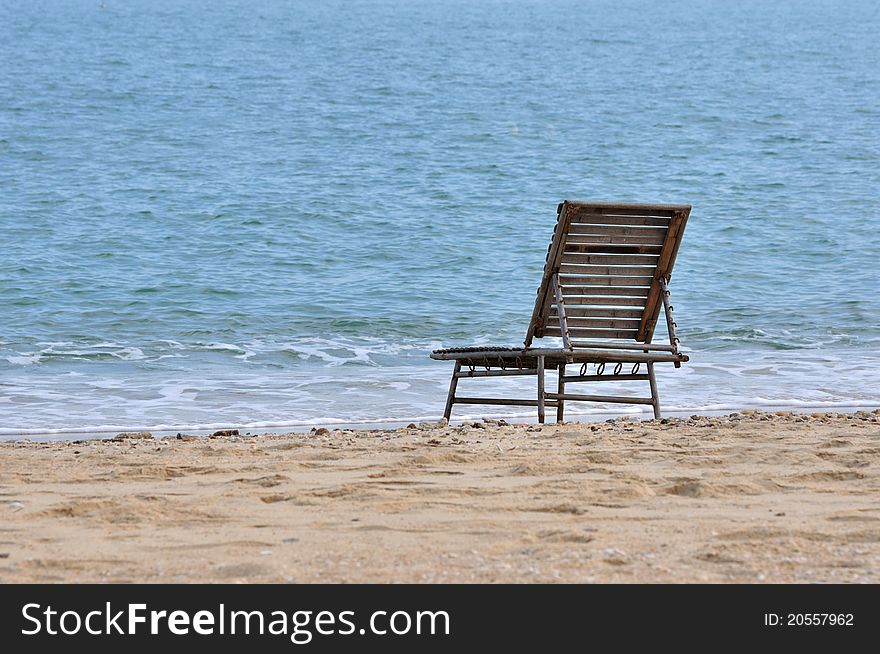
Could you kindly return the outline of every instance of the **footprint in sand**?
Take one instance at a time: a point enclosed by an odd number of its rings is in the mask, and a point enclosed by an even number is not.
[[[556,543],[575,543],[586,544],[591,542],[595,539],[593,535],[582,531],[566,530],[545,530],[537,533],[534,538],[541,541]]]
[[[820,471],[796,476],[795,479],[802,481],[824,482],[831,481],[848,481],[864,479],[866,475],[856,471],[848,470],[846,471]]]
[[[239,478],[234,480],[235,482],[249,485],[253,485],[265,488],[269,488],[277,486],[290,479],[288,476],[281,474],[276,474],[254,478]]]

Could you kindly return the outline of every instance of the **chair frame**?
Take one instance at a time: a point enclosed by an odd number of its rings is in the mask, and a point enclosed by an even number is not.
[[[691,207],[686,205],[631,204],[565,201],[557,208],[558,220],[553,240],[549,247],[544,273],[523,348],[472,347],[433,351],[431,359],[455,361],[444,412],[445,419],[450,420],[454,404],[536,406],[539,423],[544,423],[547,408],[555,408],[557,422],[563,422],[565,401],[574,401],[652,405],[655,419],[661,417],[659,393],[654,367],[656,363],[672,363],[677,368],[690,358],[681,352],[669,287],[671,273]],[[565,283],[560,272],[572,221],[579,212],[592,212],[610,216],[608,223],[621,217],[660,214],[669,218],[637,329],[632,331],[572,327],[566,310]],[[459,379],[522,376],[537,376],[537,398],[533,399],[471,397],[457,395]],[[648,381],[651,397],[580,394],[566,393],[566,384],[603,382],[608,381]],[[669,344],[653,344],[652,340],[661,306],[665,315]],[[532,347],[532,339],[558,335],[562,340],[562,348]],[[579,339],[590,331],[621,337],[632,334],[634,341]],[[585,251],[624,253],[643,247],[636,245],[605,245],[602,249]],[[548,369],[557,371],[556,392],[546,391],[546,373]],[[566,374],[566,365],[580,365],[578,374]],[[618,226],[612,234],[628,233],[626,229]],[[590,363],[597,365],[594,374],[587,374]],[[610,298],[603,303],[611,305],[622,300]],[[612,374],[604,373],[607,365],[614,365]],[[608,257],[589,255],[604,262]],[[610,236],[607,241],[614,244],[616,236]],[[616,321],[606,320],[607,325],[614,326]],[[644,363],[647,372],[639,372]],[[618,293],[612,288],[608,296]],[[623,366],[631,366],[626,374]],[[618,241],[628,242],[625,236]]]

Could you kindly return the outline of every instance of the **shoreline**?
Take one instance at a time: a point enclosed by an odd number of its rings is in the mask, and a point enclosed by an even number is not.
[[[119,426],[48,429],[0,429],[0,444],[25,441],[42,442],[75,442],[85,440],[100,440],[111,438],[120,433],[149,432],[158,437],[171,437],[180,433],[186,436],[205,437],[216,431],[235,429],[248,435],[301,434],[319,428],[338,430],[392,430],[405,428],[409,424],[440,422],[441,416],[423,416],[409,419],[395,418],[347,422],[343,419],[312,420],[305,422],[263,422],[239,424],[223,422],[199,425]],[[880,403],[864,402],[849,404],[795,404],[780,402],[779,404],[769,403],[760,406],[724,407],[716,409],[695,409],[663,410],[663,416],[669,418],[684,418],[696,415],[711,417],[722,417],[731,413],[758,412],[772,413],[781,411],[806,415],[817,413],[853,413],[880,409]],[[627,413],[610,409],[581,414],[567,411],[567,423],[592,423],[621,418],[649,422],[653,419],[650,410]],[[531,424],[538,424],[535,414],[504,415],[488,411],[466,417],[453,417],[449,424],[455,426],[485,419]],[[552,416],[548,415],[548,426],[554,424]]]
[[[316,429],[309,433],[169,438],[121,436],[105,440],[0,443],[0,582],[304,582],[386,583],[465,582],[552,582],[753,583],[880,582],[880,410],[833,414],[749,411],[725,416],[539,425],[492,420],[388,430]]]

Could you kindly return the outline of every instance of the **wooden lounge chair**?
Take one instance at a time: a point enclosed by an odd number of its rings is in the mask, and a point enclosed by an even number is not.
[[[689,357],[680,351],[668,285],[691,207],[686,205],[634,204],[564,201],[557,207],[558,218],[523,348],[473,347],[435,350],[430,358],[455,361],[444,414],[448,421],[454,404],[537,406],[539,422],[544,423],[546,407],[556,407],[557,422],[563,421],[565,400],[653,405],[655,419],[661,416],[654,364],[669,362],[677,368]],[[537,375],[537,399],[513,399],[457,396],[459,379],[507,376]],[[568,383],[648,380],[652,397],[638,397],[572,394],[565,391]],[[670,344],[652,344],[661,305],[664,310]],[[545,391],[545,370],[558,370],[557,393]],[[533,347],[533,338],[561,337],[561,346]],[[580,366],[576,375],[566,374],[566,365]],[[588,374],[590,364],[596,364],[592,374]]]

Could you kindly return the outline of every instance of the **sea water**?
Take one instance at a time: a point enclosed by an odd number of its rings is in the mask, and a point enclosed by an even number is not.
[[[275,427],[438,418],[452,365],[427,359],[433,347],[522,343],[560,199],[591,199],[690,203],[693,209],[671,285],[681,338],[691,363],[657,368],[666,410],[709,411],[758,406],[801,407],[876,406],[880,403],[880,40],[880,4],[868,0],[750,1],[527,0],[197,1],[116,0],[0,2],[0,436],[88,433],[133,428]],[[457,416],[527,415],[531,410],[461,406]],[[572,404],[567,415],[643,410],[647,407]],[[534,378],[503,380],[526,398],[534,395]],[[501,387],[485,380],[469,382],[471,394],[489,395]],[[623,384],[615,394],[644,394],[644,389]]]

